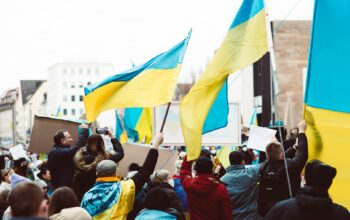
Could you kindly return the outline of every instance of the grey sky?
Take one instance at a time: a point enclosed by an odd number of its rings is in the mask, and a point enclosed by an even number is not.
[[[95,62],[114,63],[117,72],[131,67],[131,58],[136,65],[144,62],[174,45],[185,37],[189,29],[193,28],[192,38],[185,59],[180,79],[186,81],[191,70],[197,71],[203,68],[212,55],[214,50],[219,46],[242,1],[236,0],[118,0],[0,0],[0,74],[2,78],[0,82],[0,94],[5,88],[17,86],[19,79],[45,79],[48,67],[56,63],[65,62]],[[282,20],[298,0],[268,0],[268,7],[271,20]],[[293,12],[288,16],[287,20],[311,20],[313,11],[313,0],[301,0]]]

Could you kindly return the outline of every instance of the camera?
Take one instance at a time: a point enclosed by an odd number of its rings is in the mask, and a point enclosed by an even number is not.
[[[108,135],[108,128],[104,127],[106,128],[98,128],[96,129],[96,133],[99,134]]]

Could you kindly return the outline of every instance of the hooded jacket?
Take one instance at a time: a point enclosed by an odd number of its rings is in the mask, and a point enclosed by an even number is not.
[[[278,203],[269,211],[265,217],[265,220],[281,220],[279,219],[288,220],[310,219],[327,220],[349,220],[350,216],[349,211],[345,208],[339,205],[335,204],[329,196],[327,192],[321,191],[318,189],[306,186],[300,192],[295,198],[290,199],[282,201]]]
[[[187,199],[190,216],[191,220],[209,220],[216,219],[225,220],[232,219],[232,210],[231,203],[228,192],[225,185],[218,181],[214,176],[206,174],[198,174],[198,176],[194,178],[191,175],[192,161],[187,161],[187,158],[185,156],[180,172],[181,182],[187,194]]]
[[[73,220],[77,219],[82,220],[91,220],[92,218],[86,210],[80,207],[75,207],[71,208],[67,208],[60,211],[62,212],[52,215],[49,219],[52,220]]]

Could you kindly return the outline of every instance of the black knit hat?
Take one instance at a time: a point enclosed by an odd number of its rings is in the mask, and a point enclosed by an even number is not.
[[[200,158],[199,158],[196,163],[194,168],[197,173],[202,174],[211,174],[213,170],[213,163],[211,159],[204,157]]]
[[[308,162],[305,169],[305,175],[306,185],[314,187],[316,187],[324,189],[329,189],[329,188],[332,184],[332,182],[337,172],[335,168],[328,165],[318,160],[315,160]]]
[[[165,189],[163,189],[159,187],[155,187],[155,188],[149,191],[146,196],[145,201],[145,208],[149,209],[158,210],[164,210],[170,207],[170,199]]]

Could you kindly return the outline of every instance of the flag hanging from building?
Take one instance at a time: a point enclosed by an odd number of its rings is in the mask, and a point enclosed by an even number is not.
[[[268,48],[266,29],[264,2],[263,0],[244,0],[230,28],[224,41],[221,46],[216,52],[213,58],[200,78],[181,103],[180,112],[182,129],[187,149],[189,160],[197,159],[200,154],[202,142],[203,125],[207,118],[209,112],[218,95],[227,81],[228,75],[253,63],[259,59],[267,52]],[[223,115],[220,117],[228,117]]]
[[[186,39],[185,39],[169,50],[155,57],[144,64],[130,69],[121,73],[110,77],[100,82],[85,87],[85,95],[84,99],[86,114],[86,118],[88,122],[95,121],[98,115],[102,112],[111,109],[118,108],[141,107],[153,107],[167,103],[172,100],[176,86],[179,73],[187,46],[191,35],[191,30]]]
[[[152,112],[151,108],[126,108],[124,114],[124,125],[127,132],[128,137],[134,141],[134,142],[138,142],[143,141],[146,143],[150,143],[152,139]]]
[[[123,128],[122,121],[121,121],[119,116],[117,110],[115,111],[116,119],[116,127],[115,136],[117,137],[121,144],[123,144],[127,142],[128,141],[128,137],[125,129]]]
[[[350,106],[349,89],[350,75],[347,67],[349,62],[350,40],[350,30],[349,26],[350,20],[350,8],[349,0],[329,1],[324,1],[316,0],[315,3],[309,59],[305,96],[305,104],[304,117],[309,126],[307,130],[307,134],[309,141],[309,159],[318,159],[337,168],[337,175],[334,180],[330,191],[330,195],[334,201],[343,205],[350,209],[350,193],[349,189],[350,181],[350,162],[349,158],[350,150]]]
[[[62,117],[61,107],[59,104],[57,111],[55,115],[55,117]]]

